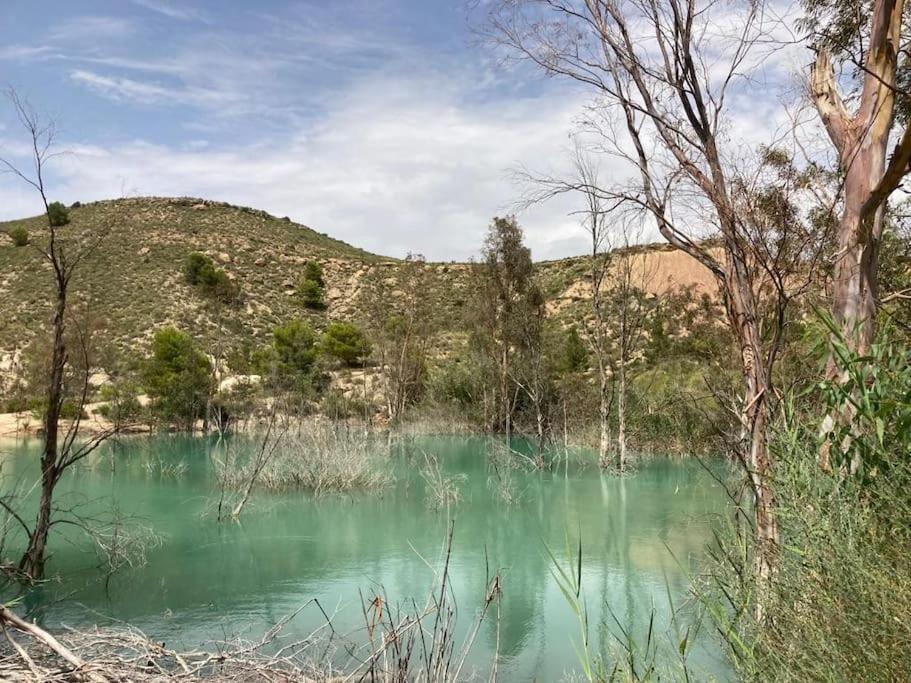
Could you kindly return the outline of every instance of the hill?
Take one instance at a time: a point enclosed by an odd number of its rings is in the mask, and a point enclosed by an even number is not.
[[[155,330],[170,324],[186,330],[205,343],[238,345],[263,343],[276,325],[295,317],[308,317],[318,329],[331,319],[363,320],[366,283],[382,279],[393,281],[403,262],[362,250],[301,225],[257,210],[199,199],[150,197],[101,201],[71,208],[71,223],[64,230],[72,233],[102,231],[106,237],[80,266],[72,286],[73,300],[82,302],[114,346],[142,352]],[[41,243],[44,216],[0,223],[0,301],[5,317],[0,329],[0,359],[8,359],[49,322],[50,269],[35,248],[14,246],[7,234],[15,226],[25,226],[35,242]],[[580,257],[538,263],[540,278],[548,299],[549,313],[570,320],[581,314],[577,304],[589,297],[586,259]],[[641,267],[653,272],[652,285],[655,294],[687,288],[710,292],[714,286],[708,274],[681,253],[658,246],[636,248]],[[464,303],[472,294],[470,263],[430,263],[425,266],[432,274],[426,294],[453,333],[462,329]],[[186,283],[182,273],[184,259],[193,251],[205,252],[240,286],[241,303],[231,306],[215,303]],[[294,292],[308,260],[320,261],[325,271],[327,308],[325,312],[306,311]]]

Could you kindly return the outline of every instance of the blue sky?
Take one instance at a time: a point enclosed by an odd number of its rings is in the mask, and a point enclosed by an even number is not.
[[[0,85],[11,84],[40,111],[53,116],[61,127],[60,146],[71,153],[55,160],[51,195],[66,202],[139,195],[198,196],[266,209],[375,252],[396,256],[418,251],[435,260],[462,260],[476,254],[491,217],[513,211],[527,189],[514,181],[517,168],[543,175],[571,175],[571,133],[591,94],[569,82],[546,78],[526,64],[505,64],[473,31],[488,0],[4,0],[0,5]],[[742,65],[744,79],[729,93],[728,149],[736,165],[787,123],[802,92],[808,52],[792,34],[794,3],[784,0],[765,7],[777,40],[764,41],[752,66]],[[579,199],[566,197],[518,213],[537,260],[583,253],[588,245],[576,215]],[[726,64],[730,38],[739,34],[736,9],[718,5],[708,24],[710,68]],[[39,213],[37,198],[9,175],[0,175],[0,219]],[[0,107],[0,153],[14,157],[23,150],[23,135],[10,117],[10,106]],[[614,156],[602,155],[601,181],[620,181],[633,170]]]
[[[522,166],[550,172],[566,166],[570,144],[568,135],[586,94],[523,67],[506,68],[474,36],[463,0],[341,0],[329,2],[174,0],[4,1],[0,10],[0,82],[11,84],[39,110],[53,115],[61,127],[60,146],[74,153],[58,160],[53,179],[53,196],[67,202],[151,194],[203,196],[261,208],[299,221],[367,249],[396,256],[415,250],[435,259],[463,259],[475,253],[491,216],[510,211],[521,192],[510,172]],[[583,252],[586,243],[568,201],[559,201],[519,215],[537,259]],[[0,218],[38,212],[35,198],[8,176],[0,176]],[[0,117],[0,146],[14,156],[23,141],[6,109]]]

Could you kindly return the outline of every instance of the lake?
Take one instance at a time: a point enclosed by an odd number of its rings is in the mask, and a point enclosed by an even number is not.
[[[317,597],[340,633],[351,633],[364,623],[359,590],[367,600],[384,591],[391,604],[415,597],[420,605],[437,582],[428,564],[438,568],[449,525],[454,529],[450,576],[458,611],[459,646],[484,598],[488,574],[500,571],[502,590],[499,630],[493,621],[484,622],[466,665],[486,679],[499,632],[499,680],[557,680],[579,667],[573,643],[579,641],[579,625],[554,578],[547,547],[564,559],[567,536],[574,546],[582,540],[582,582],[594,650],[618,624],[644,639],[652,613],[664,657],[672,658],[682,635],[669,624],[670,603],[684,604],[691,573],[697,571],[725,503],[725,494],[700,464],[692,460],[653,459],[623,478],[574,464],[547,472],[516,470],[511,475],[516,501],[504,502],[489,467],[488,440],[481,437],[416,437],[393,445],[387,457],[396,482],[378,492],[314,497],[298,492],[255,491],[239,522],[219,522],[211,512],[219,486],[214,458],[226,445],[213,438],[177,436],[135,437],[108,446],[69,474],[60,485],[60,502],[90,515],[115,509],[154,530],[160,540],[140,566],[124,568],[104,582],[92,544],[83,536],[57,526],[50,540],[49,574],[60,578],[26,594],[22,607],[47,627],[107,624],[113,619],[130,623],[157,640],[189,648],[236,634],[252,639],[312,599]],[[1,443],[4,490],[38,476],[39,441]],[[690,662],[700,679],[728,679],[729,670],[706,622],[692,647]],[[457,478],[461,501],[438,509],[428,503],[427,483],[421,473],[424,452],[437,456],[443,474]],[[287,624],[288,635],[304,636],[325,621],[312,604]]]

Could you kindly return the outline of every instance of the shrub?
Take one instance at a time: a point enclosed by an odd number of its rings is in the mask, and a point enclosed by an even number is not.
[[[317,310],[323,310],[326,306],[324,298],[325,288],[322,268],[316,261],[308,261],[305,267],[305,272],[303,278],[299,281],[297,289],[298,294],[304,306],[310,309]]]
[[[329,325],[323,333],[320,346],[322,353],[334,357],[350,367],[363,365],[364,361],[371,351],[371,346],[363,331],[354,324],[343,322],[336,322]]]
[[[227,303],[235,301],[239,295],[239,288],[231,279],[224,270],[217,268],[211,258],[204,254],[197,252],[192,252],[187,256],[184,266],[184,275],[187,283],[197,287],[206,294]]]
[[[21,247],[28,245],[29,241],[29,231],[23,226],[15,226],[9,230],[9,235],[13,242],[14,246]]]
[[[186,256],[184,267],[184,272],[185,278],[188,284],[195,286],[201,283],[203,271],[207,269],[214,270],[214,265],[211,259],[204,254],[197,252],[192,252]]]
[[[589,361],[589,354],[587,349],[577,330],[576,326],[571,326],[567,332],[561,348],[558,364],[558,370],[563,374],[582,372],[588,369]]]
[[[66,225],[70,222],[68,210],[61,202],[52,202],[47,209],[47,213],[50,224],[54,227],[61,227]]]
[[[280,491],[306,490],[315,495],[360,491],[375,491],[387,486],[394,481],[388,470],[388,465],[369,436],[360,431],[337,430],[330,424],[309,423],[292,434],[288,434],[276,444],[273,455],[268,459],[256,480],[256,486],[267,490]],[[221,474],[230,484],[245,486],[250,474],[233,468]]]
[[[142,407],[138,399],[139,387],[127,382],[116,382],[101,387],[100,398],[106,404],[99,407],[98,412],[116,425],[121,425],[138,422],[142,414]]]
[[[23,396],[19,396],[17,397],[9,398],[2,403],[2,413],[21,413],[29,410],[31,404],[29,399]]]
[[[147,362],[143,373],[147,392],[152,399],[154,411],[162,419],[181,428],[191,429],[196,420],[204,416],[207,405],[214,391],[214,379],[209,359],[198,347],[189,335],[173,328],[165,328],[155,334],[152,345],[152,356]]]
[[[364,401],[354,397],[346,396],[340,391],[336,389],[330,389],[324,396],[320,404],[321,411],[325,416],[335,419],[346,419],[354,417],[363,417],[368,408]]]
[[[59,416],[63,420],[74,420],[78,417],[82,419],[87,417],[85,410],[80,410],[80,403],[73,399],[64,399],[62,403]],[[47,399],[34,399],[29,402],[29,407],[34,417],[39,420],[44,420],[47,413],[48,404]]]
[[[226,303],[230,303],[235,302],[239,298],[240,292],[239,286],[230,278],[224,270],[216,269],[212,275],[206,279],[203,285],[203,290],[209,295]]]
[[[475,398],[482,393],[477,368],[468,360],[444,362],[433,374],[431,380],[431,395],[436,401],[457,403],[461,408],[477,407]]]
[[[321,388],[322,378],[316,366],[318,352],[316,335],[308,323],[301,320],[293,320],[274,328],[272,345],[268,350],[261,354],[257,361],[263,375],[267,376],[268,380],[274,387],[308,397]]]

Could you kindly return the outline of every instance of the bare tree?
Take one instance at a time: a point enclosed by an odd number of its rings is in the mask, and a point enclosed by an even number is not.
[[[599,462],[603,468],[609,465],[610,438],[610,416],[613,397],[612,372],[609,353],[608,319],[603,294],[604,285],[610,269],[612,249],[608,219],[610,212],[617,205],[606,206],[600,187],[596,165],[577,144],[575,152],[576,185],[583,195],[585,203],[582,223],[590,239],[591,250],[589,254],[589,277],[591,285],[591,302],[592,322],[583,326],[595,360],[598,377],[599,415]],[[562,192],[560,182],[542,184]]]
[[[77,388],[76,415],[61,438],[59,422],[65,396],[65,377],[71,351],[67,344],[68,298],[70,284],[77,267],[101,242],[104,234],[86,235],[62,235],[66,221],[49,201],[46,186],[47,164],[61,153],[55,150],[57,130],[53,121],[44,119],[13,89],[6,92],[18,119],[28,137],[31,160],[29,167],[19,166],[10,158],[0,156],[0,162],[7,172],[17,177],[37,192],[41,199],[47,220],[47,239],[37,247],[52,269],[54,288],[51,357],[46,384],[46,404],[41,462],[41,490],[37,515],[33,526],[27,525],[22,518],[18,518],[27,535],[28,545],[17,567],[21,573],[34,580],[43,578],[47,540],[52,521],[54,489],[65,471],[97,449],[116,429],[101,431],[77,443],[84,406],[87,402],[89,389],[89,340],[83,329],[76,329],[77,347],[75,351],[84,369],[81,386]]]
[[[638,180],[631,187],[593,188],[606,202],[619,201],[644,211],[670,245],[690,255],[711,272],[719,286],[730,325],[739,348],[744,387],[740,418],[743,447],[739,450],[753,498],[757,576],[769,577],[779,534],[771,479],[774,467],[766,439],[773,392],[772,369],[780,351],[783,316],[772,316],[770,327],[764,326],[760,310],[761,289],[772,295],[782,312],[792,296],[786,285],[797,261],[776,260],[788,224],[776,224],[771,232],[754,230],[744,216],[740,186],[752,182],[734,163],[741,149],[724,150],[727,107],[734,84],[743,84],[738,74],[748,71],[767,32],[760,4],[750,4],[720,19],[721,8],[711,2],[700,6],[693,0],[503,0],[492,9],[490,23],[494,39],[513,53],[532,62],[550,74],[567,78],[591,89],[598,99],[592,108],[600,148],[628,162]],[[732,26],[728,35],[719,34],[722,26]],[[704,238],[716,235],[715,248]]]
[[[614,196],[605,192],[600,181],[597,162],[577,137],[573,156],[574,177],[569,181],[553,177],[540,177],[528,172],[520,174],[520,179],[530,185],[531,191],[525,203],[541,202],[562,193],[573,192],[583,196],[583,208],[578,211],[591,246],[589,254],[590,314],[582,317],[581,324],[594,357],[598,376],[599,411],[599,461],[602,467],[611,466],[611,415],[615,401],[617,405],[617,466],[623,471],[627,462],[627,418],[628,372],[642,338],[650,307],[647,295],[648,287],[654,275],[654,268],[645,256],[638,257],[633,248],[643,237],[642,211],[636,206],[630,207],[622,195]]]
[[[617,426],[618,464],[621,471],[625,469],[628,458],[627,450],[628,432],[627,426],[629,373],[637,355],[641,350],[645,326],[656,303],[647,290],[656,272],[645,253],[634,254],[633,246],[642,239],[641,216],[620,216],[614,223],[614,228],[618,235],[618,250],[615,255],[609,294],[616,317],[615,363],[617,383]]]
[[[899,106],[907,107],[908,92],[901,89],[901,70],[907,63],[907,46],[902,44],[904,0],[874,0],[861,9],[856,4],[834,3],[834,12],[813,1],[805,2],[808,12],[807,25],[816,32],[816,58],[811,68],[810,81],[811,95],[837,154],[843,177],[843,201],[835,245],[835,262],[831,313],[849,347],[863,355],[873,341],[878,289],[879,250],[882,237],[887,200],[911,169],[911,125],[896,131],[896,113]],[[834,61],[851,63],[860,81],[860,91],[844,97],[835,79]],[[890,139],[897,138],[891,156],[887,158]],[[846,102],[856,100],[856,109],[851,113]],[[830,355],[829,374],[834,375],[836,368]]]
[[[546,346],[544,297],[538,288],[534,287],[529,294],[526,312],[517,322],[519,330],[519,361],[510,370],[510,378],[527,396],[534,414],[534,428],[539,448],[543,450],[550,435],[551,427],[551,411],[553,396],[553,362]]]
[[[279,418],[276,412],[277,402],[273,402],[266,431],[262,438],[259,449],[255,453],[242,477],[246,480],[241,484],[241,495],[231,511],[232,519],[238,519],[251,496],[253,489],[262,473],[274,458],[276,451],[289,427],[289,421],[286,415]],[[224,509],[225,487],[223,483],[221,497],[217,506],[217,515],[219,520],[225,519]],[[226,456],[223,466],[225,470],[222,475],[225,480],[230,476],[227,470],[232,465],[230,457]],[[274,434],[276,419],[281,419],[281,429],[278,433]],[[232,461],[237,467],[237,456]]]
[[[381,371],[387,412],[391,422],[400,420],[407,407],[415,401],[423,389],[426,379],[426,359],[436,320],[431,300],[427,295],[428,282],[425,258],[418,254],[409,254],[396,278],[395,287],[389,288],[380,271],[369,293],[366,304],[368,321]]]

